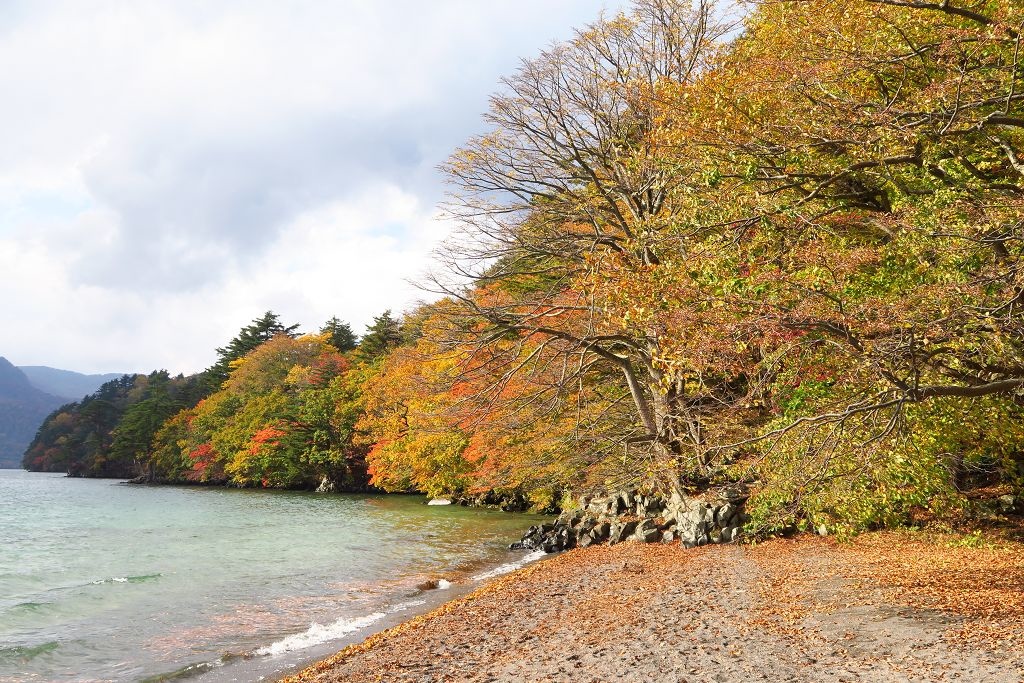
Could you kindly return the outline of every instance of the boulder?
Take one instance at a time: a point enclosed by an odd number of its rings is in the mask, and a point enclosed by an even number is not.
[[[561,516],[558,519],[558,523],[571,527],[575,527],[585,518],[586,514],[584,510],[581,509],[570,512],[563,512]]]
[[[571,528],[566,527],[561,529],[557,538],[562,549],[566,550],[574,548],[576,546],[577,538],[575,531]]]
[[[696,545],[697,538],[700,536],[700,532],[691,527],[678,527],[676,533],[682,545],[689,547]]]
[[[620,511],[621,500],[618,495],[614,495],[607,500],[604,510],[604,514],[614,517],[618,515]]]
[[[718,508],[716,512],[716,523],[723,528],[728,526],[733,517],[736,513],[737,509],[732,503],[727,502]]]
[[[641,517],[653,517],[659,514],[665,507],[661,500],[656,496],[637,496],[635,500],[635,513]]]
[[[702,521],[709,526],[714,525],[715,521],[715,513],[716,509],[709,505],[705,505],[701,510],[702,517]]]
[[[650,519],[644,519],[637,527],[633,535],[633,539],[646,543],[650,543],[661,540],[662,534],[657,525]]]
[[[749,496],[749,490],[746,484],[738,483],[728,486],[718,491],[718,498],[724,502],[729,502],[739,506],[743,504]]]
[[[576,529],[578,537],[589,534],[596,524],[596,520],[589,516],[588,516],[581,520]]]
[[[630,521],[620,521],[612,525],[609,534],[609,543],[613,544],[621,542],[627,539],[634,531],[639,523],[635,520]]]

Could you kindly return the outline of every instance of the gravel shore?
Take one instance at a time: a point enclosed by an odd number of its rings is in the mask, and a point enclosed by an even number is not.
[[[1024,634],[1018,622],[1024,597],[1024,567],[1020,544],[998,550],[955,549],[880,535],[849,546],[812,538],[749,546],[731,545],[684,550],[677,546],[627,544],[593,547],[569,552],[492,581],[472,594],[348,648],[286,681],[469,681],[478,682],[545,681],[599,682],[610,681],[967,681],[1018,682],[1024,680]]]

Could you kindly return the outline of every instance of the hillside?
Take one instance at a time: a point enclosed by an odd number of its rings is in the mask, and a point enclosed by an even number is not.
[[[52,395],[70,400],[77,400],[98,390],[102,384],[120,377],[125,373],[86,374],[44,366],[19,366],[18,368],[35,388]]]
[[[21,458],[39,427],[50,413],[64,403],[63,399],[45,392],[33,386],[26,375],[4,358],[0,356],[0,467],[20,467]]]

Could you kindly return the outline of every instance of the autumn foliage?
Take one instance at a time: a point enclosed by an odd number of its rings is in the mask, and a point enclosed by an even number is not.
[[[696,492],[728,483],[749,486],[755,527],[766,530],[823,524],[853,531],[965,510],[967,489],[984,484],[1019,493],[1024,475],[1024,317],[1024,89],[1020,77],[1024,5],[1017,0],[930,3],[895,0],[746,2],[739,5],[638,0],[630,13],[602,18],[530,60],[505,79],[485,118],[491,130],[466,142],[442,169],[451,183],[449,216],[460,226],[424,287],[438,296],[400,318],[381,315],[359,341],[335,318],[317,335],[298,336],[269,313],[222,350],[205,395],[137,431],[146,447],[130,449],[132,461],[157,478],[268,487],[359,486],[442,495],[500,492],[548,508],[577,493],[629,485]],[[61,461],[45,438],[31,457]],[[56,416],[49,429],[58,435],[71,418]]]

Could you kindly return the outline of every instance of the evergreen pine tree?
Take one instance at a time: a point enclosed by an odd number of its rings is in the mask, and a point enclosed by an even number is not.
[[[217,362],[206,371],[210,389],[216,389],[228,378],[231,362],[243,357],[257,347],[279,334],[285,334],[292,337],[297,336],[298,324],[287,326],[282,324],[279,316],[271,311],[267,311],[262,317],[253,320],[252,323],[242,328],[237,336],[229,342],[227,346],[216,349],[218,356]]]
[[[349,324],[341,321],[336,317],[331,317],[319,331],[323,334],[330,334],[329,342],[341,352],[349,351],[357,347],[358,341]]]
[[[393,318],[389,309],[375,318],[360,341],[358,349],[359,356],[366,361],[372,361],[382,356],[391,349],[399,345],[402,339],[402,329],[400,321]]]

